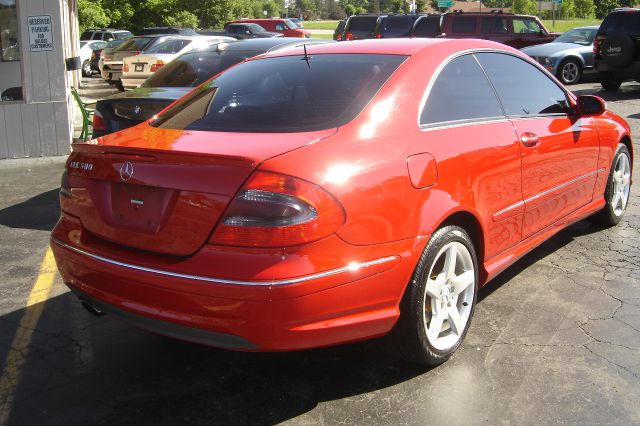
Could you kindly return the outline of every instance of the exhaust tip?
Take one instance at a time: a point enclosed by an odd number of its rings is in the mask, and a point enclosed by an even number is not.
[[[102,316],[106,313],[96,307],[85,300],[82,300],[81,303],[84,308],[90,313],[95,316]]]

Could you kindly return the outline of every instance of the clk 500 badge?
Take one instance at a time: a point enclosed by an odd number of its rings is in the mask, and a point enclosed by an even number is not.
[[[88,162],[81,162],[73,161],[69,163],[69,167],[72,169],[77,169],[81,170],[90,171],[93,169],[93,164]]]

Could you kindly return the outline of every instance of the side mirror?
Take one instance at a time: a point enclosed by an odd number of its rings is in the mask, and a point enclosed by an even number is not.
[[[602,114],[606,109],[606,102],[601,98],[597,96],[589,95],[578,96],[576,104],[578,114],[582,116],[594,116]]]
[[[246,35],[251,35],[251,31],[247,30],[245,32]]]

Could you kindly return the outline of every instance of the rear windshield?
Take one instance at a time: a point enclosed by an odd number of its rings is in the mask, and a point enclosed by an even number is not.
[[[418,21],[414,29],[414,35],[418,37],[434,37],[441,33],[440,28],[440,16],[433,16],[431,17],[423,18]]]
[[[350,19],[348,25],[348,29],[351,31],[373,31],[378,17],[373,17],[359,17]]]
[[[409,17],[401,16],[403,17],[387,17],[384,21],[382,29],[386,31],[402,31],[409,30],[411,26],[411,22]]]
[[[248,51],[197,51],[188,53],[181,56],[161,68],[143,83],[141,87],[193,87],[197,86],[231,66],[251,57],[264,53],[264,51]]]
[[[153,39],[148,37],[139,37],[137,38],[133,38],[126,41],[116,48],[116,51],[140,51]]]
[[[338,127],[354,119],[372,98],[406,57],[397,55],[368,55],[362,54],[346,55],[326,54],[313,56],[307,61],[301,56],[291,56],[261,59],[247,62],[230,69],[208,83],[199,87],[176,103],[151,124],[157,127],[183,130],[237,132],[303,132]]]
[[[193,40],[185,39],[171,39],[164,42],[160,43],[144,52],[146,53],[153,54],[153,53],[160,54],[174,54],[179,52],[188,45],[193,42]]]
[[[600,26],[599,34],[610,34],[616,32],[621,32],[635,36],[640,35],[640,12],[628,11],[622,12],[612,13],[607,16]]]
[[[127,31],[123,31],[121,32],[117,32],[113,34],[115,37],[115,39],[125,39],[133,37],[133,35],[131,32]]]

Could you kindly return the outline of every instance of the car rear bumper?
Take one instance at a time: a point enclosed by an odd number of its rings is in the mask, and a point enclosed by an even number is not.
[[[268,280],[219,278],[179,271],[180,259],[170,261],[175,267],[149,265],[123,256],[106,257],[101,249],[91,253],[82,242],[81,231],[70,225],[64,215],[52,235],[52,247],[63,281],[79,296],[98,308],[148,330],[189,341],[232,349],[255,351],[272,351],[293,350],[333,345],[384,335],[393,327],[399,314],[399,302],[419,254],[418,245],[414,240],[390,243],[373,258],[371,250],[366,260],[350,262],[336,250],[334,268],[310,271],[309,266],[326,261],[326,251],[323,259],[314,259],[313,250],[309,252],[303,268],[307,274],[295,274],[295,268],[282,268],[283,276]],[[205,248],[183,263],[206,262],[215,269],[214,261],[221,248]]]
[[[609,73],[617,78],[624,79],[636,79],[640,78],[640,61],[636,61],[627,66],[623,68],[618,68],[610,66],[601,59],[596,58],[594,62],[594,67],[597,72],[602,73]]]
[[[126,79],[123,75],[121,78],[121,81],[125,89],[132,90],[138,88],[151,74],[140,77],[133,77],[127,76]]]

